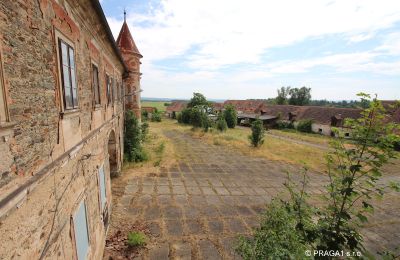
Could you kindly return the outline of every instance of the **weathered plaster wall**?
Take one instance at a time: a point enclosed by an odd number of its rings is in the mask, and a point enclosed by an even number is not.
[[[111,195],[109,175],[108,141],[111,130],[115,131],[116,145],[117,170],[121,168],[123,121],[123,103],[120,99],[108,106],[106,101],[105,72],[117,79],[121,84],[124,70],[123,65],[114,52],[99,18],[90,1],[78,0],[15,0],[13,1],[0,1],[0,34],[5,84],[11,121],[15,125],[5,134],[0,130],[0,242],[0,259],[38,259],[41,255],[48,259],[74,259],[75,246],[72,231],[71,220],[81,200],[85,198],[88,211],[91,250],[90,248],[89,259],[100,259],[104,243],[105,230],[99,208],[98,169],[104,163],[107,179],[107,194]],[[79,104],[79,109],[71,113],[62,113],[61,98],[56,40],[59,35],[74,43]],[[93,61],[99,66],[99,77],[102,104],[96,108],[93,103],[91,65]],[[111,196],[107,196],[109,206],[111,203]]]

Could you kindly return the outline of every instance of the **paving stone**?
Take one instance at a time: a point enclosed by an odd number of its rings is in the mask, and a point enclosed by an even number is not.
[[[149,259],[154,260],[160,260],[169,259],[169,247],[168,243],[164,243],[159,245],[158,245],[155,247],[150,249],[149,252]]]
[[[212,260],[221,259],[222,259],[221,255],[220,254],[215,246],[211,241],[207,240],[201,240],[198,242],[200,254],[202,259]]]
[[[167,231],[168,235],[170,236],[181,237],[183,233],[183,231],[182,222],[179,220],[165,220]]]
[[[222,234],[224,230],[224,226],[222,221],[218,219],[211,219],[213,220],[208,220],[208,228],[209,232],[216,235],[220,235]]]
[[[162,209],[163,213],[163,216],[168,219],[178,219],[182,218],[182,212],[181,208],[175,206],[171,206],[169,207],[165,207]]]
[[[203,194],[208,195],[216,195],[215,191],[209,186],[204,186],[206,187],[201,187],[201,188],[203,192]]]
[[[130,195],[135,193],[138,192],[139,188],[139,186],[137,185],[127,185],[125,188],[125,194]]]
[[[205,198],[208,204],[211,205],[217,205],[217,206],[222,204],[222,202],[219,196],[215,195],[208,195],[206,196],[205,197]]]
[[[143,185],[142,188],[142,193],[145,194],[153,194],[154,192],[154,185]]]
[[[172,199],[171,195],[158,195],[157,198],[159,205],[161,205],[172,204],[173,202],[173,197]]]
[[[236,206],[236,210],[238,213],[238,214],[246,216],[251,216],[256,214],[247,207],[245,206]]]
[[[210,205],[208,206],[203,207],[199,210],[201,210],[203,216],[210,218],[215,218],[220,216],[220,214],[217,207],[212,205]]]
[[[242,220],[241,220],[238,218],[228,218],[230,219],[225,219],[225,223],[227,223],[227,225],[231,233],[236,233],[234,234],[243,233],[249,232],[248,231]]]
[[[188,186],[186,187],[188,194],[195,195],[201,195],[202,193],[199,187],[197,186]]]
[[[149,220],[153,220],[161,218],[161,214],[160,207],[157,205],[153,206],[147,207],[144,213],[144,217]]]
[[[196,235],[203,234],[204,232],[204,228],[200,221],[197,219],[188,219],[186,220],[185,221],[186,225],[188,234],[186,235]]]
[[[179,195],[186,194],[186,190],[184,186],[172,186],[172,193],[175,194]]]
[[[157,187],[157,194],[170,194],[171,192],[169,186],[164,186],[160,185],[158,186]]]
[[[197,217],[201,216],[201,213],[196,207],[190,206],[188,207],[184,207],[183,209],[185,218],[190,219],[199,218]]]
[[[190,243],[186,242],[173,242],[171,245],[171,247],[174,252],[174,259],[188,260],[192,258],[191,257],[192,251]]]
[[[234,187],[229,187],[228,189],[231,195],[244,195],[244,193],[242,192],[240,188]]]
[[[159,223],[155,222],[151,222],[148,224],[149,230],[152,236],[156,237],[161,236],[162,232],[161,234],[161,228]]]
[[[215,187],[216,192],[220,195],[230,195],[229,191],[224,187]]]

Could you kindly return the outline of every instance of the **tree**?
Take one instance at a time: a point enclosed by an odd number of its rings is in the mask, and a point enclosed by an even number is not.
[[[234,106],[232,105],[227,105],[225,108],[224,113],[223,111],[224,118],[226,122],[228,127],[231,128],[235,128],[236,124],[237,124],[237,113]]]
[[[289,91],[290,96],[289,100],[289,104],[292,105],[296,105],[301,106],[309,104],[309,103],[311,99],[311,88],[301,87],[303,88],[291,88]]]
[[[208,109],[209,106],[210,108],[210,102],[208,102],[204,95],[200,93],[193,93],[193,96],[187,106],[188,108],[192,108],[196,107]]]
[[[284,105],[288,103],[288,98],[291,88],[291,87],[287,86],[289,87],[280,87],[282,88],[277,90],[278,94],[278,95],[275,100],[275,103],[279,105]]]
[[[249,137],[250,143],[251,141],[252,146],[257,147],[263,144],[264,142],[265,129],[264,128],[263,123],[261,120],[257,119],[251,125],[251,130],[252,132],[250,136]]]

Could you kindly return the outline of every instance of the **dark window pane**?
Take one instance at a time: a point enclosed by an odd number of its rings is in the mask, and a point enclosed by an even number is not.
[[[100,104],[99,85],[98,78],[98,70],[96,66],[94,64],[93,67],[93,86],[94,92],[95,104]]]

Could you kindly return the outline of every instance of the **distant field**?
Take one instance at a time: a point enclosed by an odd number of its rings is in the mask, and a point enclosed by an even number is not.
[[[164,111],[166,110],[166,106],[163,104],[167,103],[169,104],[172,102],[160,101],[142,101],[141,104],[143,106],[152,107],[156,107],[158,111]]]

